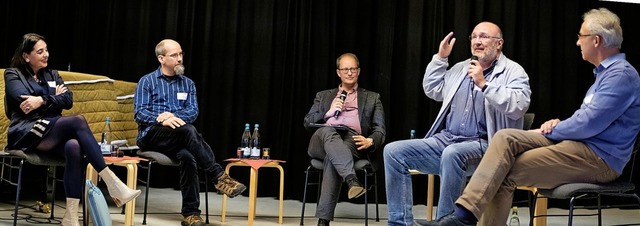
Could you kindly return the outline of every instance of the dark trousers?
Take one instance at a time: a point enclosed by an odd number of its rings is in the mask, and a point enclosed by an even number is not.
[[[200,203],[199,198],[199,185],[198,168],[202,169],[210,175],[213,179],[211,183],[221,176],[224,172],[221,166],[215,162],[215,157],[210,146],[206,143],[193,125],[189,124],[174,129],[162,126],[153,126],[143,138],[138,141],[138,146],[143,150],[151,150],[163,153],[171,157],[176,157],[180,162],[180,184],[182,196],[182,206],[181,215],[186,216],[202,213],[199,208]]]
[[[347,175],[355,174],[353,166],[354,160],[366,156],[363,152],[358,152],[352,136],[358,134],[350,130],[337,130],[332,127],[322,127],[315,131],[310,140],[308,151],[309,156],[315,159],[322,159],[324,164],[321,192],[316,212],[316,217],[329,220],[333,219],[335,208],[337,204],[342,183]]]

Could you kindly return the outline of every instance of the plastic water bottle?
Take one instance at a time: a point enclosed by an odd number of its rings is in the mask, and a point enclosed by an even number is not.
[[[252,149],[251,148],[250,158],[253,159],[260,159],[260,150],[261,152],[260,145],[260,139],[259,128],[259,124],[255,124],[254,127],[254,131],[251,139],[251,143]]]
[[[415,139],[415,130],[411,129],[413,130],[410,130],[410,139]]]
[[[517,206],[513,206],[512,209],[512,214],[510,219],[509,226],[520,226],[520,223],[517,211]]]
[[[110,117],[106,117],[105,125],[102,131],[101,136],[100,148],[103,155],[111,155],[112,150],[111,143],[111,132],[110,121]]]
[[[251,138],[250,127],[249,123],[247,123],[246,122],[244,131],[242,135],[241,145],[243,152],[242,157],[245,158],[249,158],[250,154],[250,142]]]

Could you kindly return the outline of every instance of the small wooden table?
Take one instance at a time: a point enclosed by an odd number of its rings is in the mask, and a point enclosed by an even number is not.
[[[286,161],[276,160],[262,160],[242,159],[230,159],[224,160],[231,162],[225,167],[225,171],[228,175],[231,167],[236,166],[246,166],[250,167],[250,181],[249,190],[248,223],[249,226],[252,226],[256,215],[256,199],[257,195],[258,173],[259,168],[264,167],[277,168],[280,173],[279,207],[279,224],[282,224],[283,220],[283,200],[284,178],[284,171],[280,163],[284,163]],[[225,222],[226,213],[227,195],[224,194],[222,204],[221,222]]]
[[[140,161],[145,159],[134,157],[126,156],[124,157],[104,157],[105,162],[107,166],[109,165],[122,166],[127,168],[127,186],[132,189],[136,189],[137,183],[137,179],[138,169],[137,165]],[[135,203],[135,199],[134,199],[127,203],[126,202],[125,213],[125,226],[134,226]],[[98,178],[98,174],[91,164],[88,164],[86,171],[86,179],[90,180],[95,184],[97,184]],[[84,212],[88,214],[86,204]],[[86,192],[85,190],[85,200],[88,200]]]

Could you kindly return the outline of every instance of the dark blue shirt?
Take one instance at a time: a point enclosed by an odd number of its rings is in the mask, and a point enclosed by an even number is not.
[[[185,122],[190,124],[194,122],[198,115],[198,107],[195,84],[191,79],[183,75],[176,75],[172,77],[164,76],[161,72],[160,67],[158,69],[142,77],[137,85],[136,92],[134,98],[134,110],[135,120],[138,124],[138,140],[145,136],[152,125],[161,125],[156,120],[159,115],[164,112],[170,112]]]
[[[446,145],[471,140],[475,140],[479,138],[487,139],[487,132],[484,102],[484,96],[481,90],[475,86],[469,77],[466,77],[456,92],[451,102],[450,110],[446,118],[446,128],[439,133],[434,134],[434,138],[438,139]],[[483,71],[485,78],[492,74],[497,59],[491,66]]]

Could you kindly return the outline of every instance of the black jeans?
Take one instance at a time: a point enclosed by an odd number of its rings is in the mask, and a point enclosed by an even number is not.
[[[182,196],[182,206],[181,215],[187,216],[201,213],[199,197],[199,186],[198,167],[202,169],[208,173],[212,179],[211,184],[224,173],[222,166],[215,162],[215,157],[210,146],[206,143],[193,125],[189,124],[174,129],[162,126],[153,126],[143,138],[138,141],[138,145],[142,151],[147,150],[151,150],[163,153],[171,157],[176,157],[180,162],[180,184]]]

